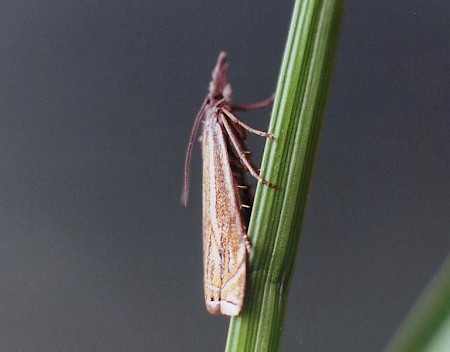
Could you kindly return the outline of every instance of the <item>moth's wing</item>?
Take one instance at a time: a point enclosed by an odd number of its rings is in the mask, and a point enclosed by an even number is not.
[[[239,192],[233,177],[224,134],[220,125],[215,117],[211,116],[207,119],[203,132],[203,238],[205,298],[208,311],[214,314],[222,314],[234,316],[239,314],[243,303],[245,287],[246,265],[246,236],[241,215],[241,208]]]

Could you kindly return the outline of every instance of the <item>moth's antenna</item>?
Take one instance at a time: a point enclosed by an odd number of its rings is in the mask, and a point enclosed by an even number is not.
[[[192,151],[200,122],[202,118],[207,104],[209,100],[208,97],[206,97],[200,108],[200,109],[195,119],[187,149],[186,154],[184,173],[184,183],[182,195],[181,200],[185,207],[187,204],[189,193],[190,166],[191,160]]]

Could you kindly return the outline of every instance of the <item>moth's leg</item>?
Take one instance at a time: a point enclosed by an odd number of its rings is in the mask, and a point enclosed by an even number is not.
[[[248,229],[244,228],[245,232],[244,233],[244,241],[246,249],[246,252],[249,254],[251,251],[252,246],[251,245],[250,240],[247,234],[247,230]]]
[[[232,114],[232,109],[228,110],[225,106],[230,106],[228,100],[222,99],[215,105],[214,114],[218,115],[225,112],[222,110],[225,110],[231,114]],[[246,134],[244,128],[243,128],[238,124],[236,123],[232,125],[232,127],[235,131],[239,137],[240,140],[245,140],[246,138]],[[238,118],[234,116],[237,120]]]
[[[258,130],[251,127],[244,123],[231,112],[228,110],[224,108],[222,108],[223,113],[234,122],[250,132],[258,135],[264,137],[268,138],[272,140],[275,139],[273,135],[267,132]]]
[[[273,93],[270,97],[260,102],[250,104],[240,105],[232,105],[232,110],[241,111],[247,111],[254,110],[266,107],[269,105],[274,101],[275,93]]]
[[[239,138],[239,140],[244,141],[246,140],[246,134],[245,129],[241,127],[241,126],[237,124],[233,124],[232,127],[235,131]]]
[[[247,155],[243,149],[240,143],[232,129],[228,121],[226,116],[220,113],[220,118],[224,126],[233,146],[239,157],[242,162],[250,174],[260,182],[272,188],[276,188],[276,185],[271,183],[260,176],[256,171],[247,158]]]
[[[247,253],[250,253],[251,251],[251,245],[250,240],[247,234],[247,227],[245,223],[245,222],[241,225],[243,226],[243,230],[241,233],[246,249]],[[241,213],[244,218],[247,214],[248,217],[250,215],[245,213],[246,210],[251,208],[251,206],[245,204],[241,204]]]

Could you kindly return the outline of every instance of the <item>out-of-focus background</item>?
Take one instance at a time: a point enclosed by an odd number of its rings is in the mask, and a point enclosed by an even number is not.
[[[274,91],[294,1],[257,3],[253,1],[157,1],[123,0],[31,1],[1,0],[0,11],[0,350],[41,352],[118,351],[223,351],[229,319],[206,314],[202,290],[200,147],[196,146],[192,171],[191,198],[187,209],[180,204],[184,155],[193,119],[204,96],[218,52],[225,49],[229,54],[231,79],[236,104],[256,101],[269,96]],[[348,1],[343,22],[332,87],[308,204],[300,251],[291,290],[282,351],[381,351],[449,251],[450,107],[450,7],[447,1]],[[266,129],[271,111],[267,110],[241,115],[251,125]],[[250,140],[255,162],[259,163],[263,145],[257,137]]]

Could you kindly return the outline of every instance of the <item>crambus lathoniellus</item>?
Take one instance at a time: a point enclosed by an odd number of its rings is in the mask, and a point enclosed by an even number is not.
[[[274,139],[271,134],[254,129],[242,122],[233,112],[239,110],[251,110],[265,107],[273,101],[273,96],[259,103],[237,106],[231,105],[231,88],[228,82],[228,67],[226,53],[221,52],[213,71],[208,93],[195,120],[186,156],[184,188],[182,200],[186,206],[188,195],[189,173],[190,158],[197,131],[201,121],[204,121],[202,133],[203,179],[203,245],[204,267],[204,286],[206,306],[209,313],[237,316],[242,308],[245,290],[247,265],[247,254],[250,248],[246,230],[244,211],[250,206],[243,203],[243,199],[248,198],[248,193],[244,178],[244,171],[248,171],[254,178],[270,187],[276,186],[261,177],[250,162],[249,153],[245,147],[245,130],[267,138]]]

